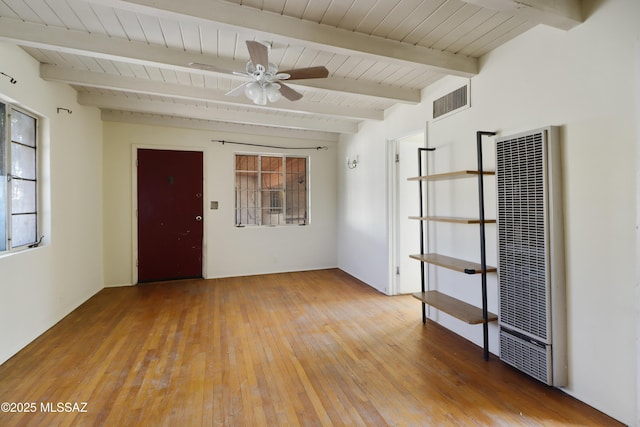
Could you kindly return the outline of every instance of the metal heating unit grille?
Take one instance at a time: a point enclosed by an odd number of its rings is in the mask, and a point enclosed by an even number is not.
[[[500,355],[501,359],[537,379],[551,385],[561,386],[567,383],[566,342],[566,315],[564,273],[564,255],[561,172],[560,168],[559,129],[554,126],[496,140],[498,264],[498,286],[500,310],[499,318],[500,334]]]
[[[500,338],[501,359],[508,360],[510,364],[537,379],[547,384],[551,383],[551,372],[549,364],[551,357],[551,347],[547,346],[539,345],[524,340],[514,335],[507,333],[501,333]]]
[[[500,277],[500,293],[501,323],[545,342],[548,338],[548,312],[547,267],[545,233],[544,154],[541,133],[536,133],[497,144],[498,219],[500,226],[498,230]]]

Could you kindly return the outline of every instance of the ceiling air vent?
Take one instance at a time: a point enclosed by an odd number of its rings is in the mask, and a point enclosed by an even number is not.
[[[469,91],[470,85],[469,83],[433,101],[433,119],[439,119],[470,106],[470,93]]]

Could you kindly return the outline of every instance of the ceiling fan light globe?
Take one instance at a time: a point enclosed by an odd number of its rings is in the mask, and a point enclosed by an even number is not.
[[[255,104],[260,105],[266,105],[268,101],[268,98],[265,89],[261,87],[258,95],[253,101]]]
[[[258,83],[254,81],[246,85],[245,90],[245,94],[247,97],[255,102],[255,101],[258,97],[262,91],[261,87]]]
[[[276,102],[281,98],[281,94],[279,90],[280,89],[280,85],[276,84],[269,84],[265,89],[266,95],[269,102]]]

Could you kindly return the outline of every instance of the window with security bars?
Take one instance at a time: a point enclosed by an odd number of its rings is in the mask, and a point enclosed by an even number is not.
[[[285,225],[308,225],[308,187],[307,183],[308,157],[265,155],[238,154],[235,157],[235,222],[237,226],[256,225],[268,226]]]
[[[28,246],[36,243],[38,239],[38,219],[37,157],[36,151],[37,139],[37,119],[29,114],[18,109],[8,104],[0,103],[0,172],[0,252]]]

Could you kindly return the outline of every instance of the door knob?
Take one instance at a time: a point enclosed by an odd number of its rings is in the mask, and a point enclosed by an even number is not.
[[[202,216],[198,215],[195,217],[196,221],[200,222],[201,220],[202,222]]]

